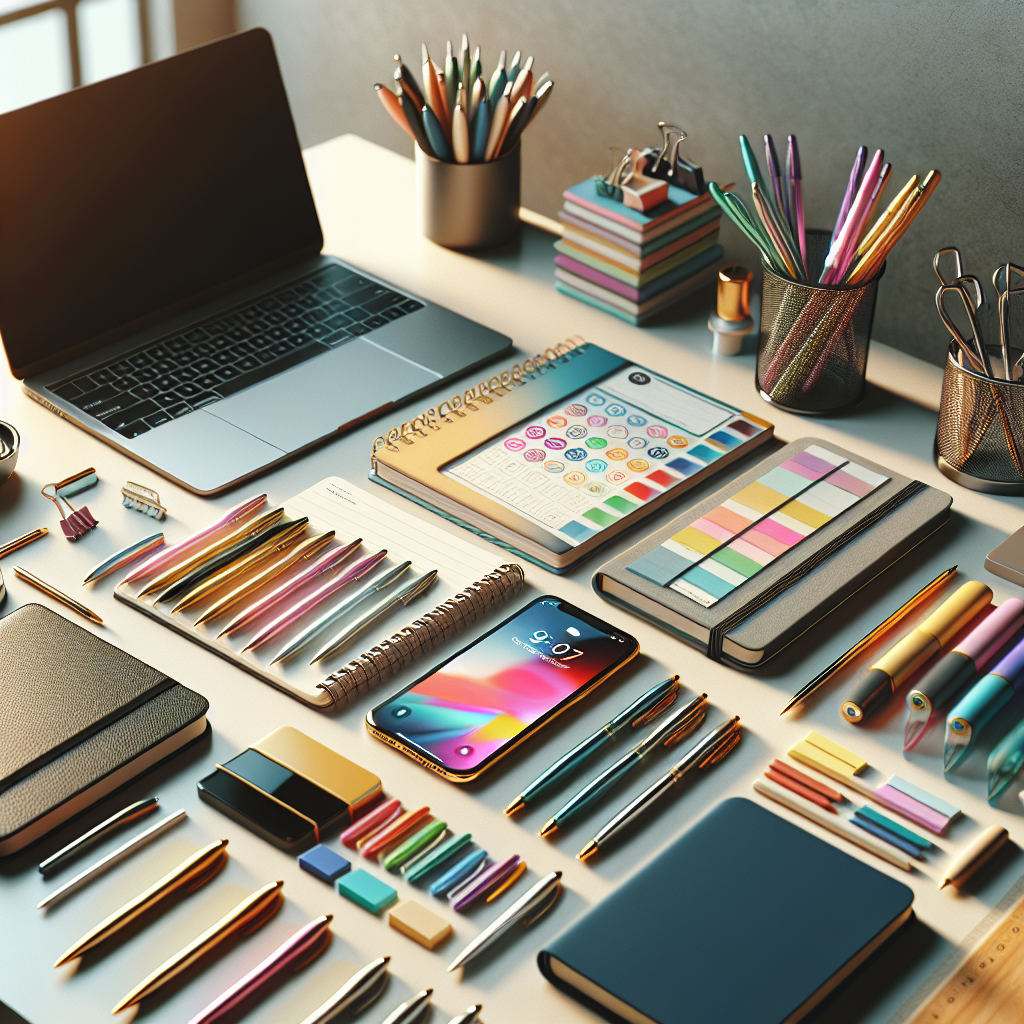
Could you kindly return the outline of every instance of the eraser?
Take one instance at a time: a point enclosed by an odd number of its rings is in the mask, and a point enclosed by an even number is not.
[[[349,871],[351,867],[350,862],[338,854],[323,845],[318,845],[298,856],[298,860],[300,867],[325,882],[332,883],[339,877]]]
[[[445,919],[413,900],[405,900],[393,908],[389,913],[389,925],[431,950],[438,946],[453,934],[452,926]]]
[[[356,869],[340,877],[336,883],[339,894],[373,913],[378,913],[397,900],[398,894],[395,889],[361,869]]]

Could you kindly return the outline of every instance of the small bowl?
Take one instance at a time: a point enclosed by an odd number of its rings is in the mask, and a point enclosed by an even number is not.
[[[14,473],[18,459],[20,444],[20,436],[16,428],[6,422],[0,421],[0,440],[11,450],[5,455],[0,458],[0,486]]]

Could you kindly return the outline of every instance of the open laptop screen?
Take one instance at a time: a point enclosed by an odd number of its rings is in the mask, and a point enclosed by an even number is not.
[[[215,292],[230,281],[293,258],[320,252],[322,237],[270,35],[257,28],[0,116],[0,332],[13,371],[19,378],[84,353],[131,327],[141,326]]]

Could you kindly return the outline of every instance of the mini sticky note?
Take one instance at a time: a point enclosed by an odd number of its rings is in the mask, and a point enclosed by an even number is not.
[[[933,810],[952,819],[961,813],[960,809],[949,803],[923,790],[904,779],[897,776],[892,776],[887,781],[887,785],[924,804]]]
[[[939,835],[943,834],[949,824],[949,818],[941,814],[924,804],[886,784],[876,788],[874,792],[879,801],[884,805],[899,812],[905,817]]]
[[[931,848],[934,844],[870,807],[865,806],[855,809],[855,815],[870,820],[879,826],[901,837],[922,850]]]
[[[435,948],[453,934],[453,929],[448,921],[413,900],[405,900],[393,908],[389,913],[389,925],[431,950]]]
[[[298,856],[298,860],[300,867],[325,882],[332,883],[339,877],[350,870],[351,865],[348,860],[323,845],[318,845]]]
[[[824,736],[812,731],[803,739],[808,743],[824,751],[849,765],[855,775],[867,768],[867,762],[857,755]]]
[[[855,773],[848,763],[805,741],[800,741],[788,750],[790,756],[799,761],[834,777],[838,776],[841,780],[844,776],[852,777]]]
[[[336,883],[339,894],[373,913],[377,913],[392,904],[398,897],[397,891],[393,888],[362,869],[356,869],[340,877]]]

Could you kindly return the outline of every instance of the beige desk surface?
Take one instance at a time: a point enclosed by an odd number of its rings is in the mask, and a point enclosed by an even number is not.
[[[527,565],[532,592],[562,595],[640,637],[642,658],[480,786],[462,789],[438,779],[366,734],[362,715],[384,692],[338,715],[323,715],[260,682],[112,599],[115,576],[84,592],[78,582],[101,557],[154,530],[152,521],[121,506],[119,488],[129,478],[158,489],[169,511],[167,539],[179,539],[258,487],[281,501],[331,473],[365,484],[372,437],[393,425],[390,417],[347,435],[237,493],[210,502],[189,495],[32,403],[4,368],[0,380],[0,414],[19,428],[24,442],[17,476],[0,488],[0,541],[57,521],[52,505],[38,494],[43,484],[93,464],[102,483],[83,497],[101,525],[76,545],[56,532],[3,562],[9,611],[23,603],[50,601],[13,577],[16,562],[84,599],[107,620],[100,634],[209,697],[213,742],[192,750],[101,807],[89,824],[139,795],[157,794],[166,812],[186,807],[188,823],[46,916],[33,908],[50,887],[34,870],[39,859],[82,830],[74,824],[26,855],[0,865],[0,997],[34,1024],[102,1022],[119,996],[247,893],[270,879],[285,879],[286,906],[277,919],[145,1016],[154,1022],[185,1021],[299,926],[320,913],[333,912],[335,940],[327,954],[246,1018],[259,1024],[299,1022],[358,966],[383,953],[393,956],[390,990],[360,1021],[379,1022],[405,997],[425,986],[435,990],[432,1024],[443,1024],[473,1001],[481,1001],[488,1024],[580,1022],[596,1018],[545,982],[534,963],[541,946],[726,795],[756,798],[750,783],[766,764],[814,727],[865,756],[878,778],[897,772],[965,811],[926,864],[909,876],[807,823],[801,825],[914,887],[917,920],[817,1014],[817,1021],[885,1021],[1024,871],[1024,818],[1014,796],[994,810],[985,801],[984,760],[996,727],[961,773],[944,780],[938,730],[909,761],[901,757],[902,701],[869,727],[856,731],[838,718],[840,681],[799,716],[778,718],[785,698],[940,570],[956,561],[967,578],[985,579],[1001,601],[1018,591],[983,570],[984,554],[1021,523],[1021,500],[997,500],[958,488],[941,478],[931,461],[937,376],[934,369],[880,348],[871,357],[871,376],[898,391],[920,393],[921,406],[873,386],[861,410],[842,420],[805,420],[770,409],[754,393],[752,345],[736,359],[711,358],[706,295],[679,310],[667,324],[637,330],[554,291],[550,237],[527,228],[520,246],[481,258],[445,251],[416,235],[412,162],[350,135],[314,147],[305,155],[324,231],[326,251],[513,336],[519,359],[574,333],[773,421],[785,441],[813,433],[954,494],[953,522],[756,677],[726,668],[599,599],[589,586],[596,560],[561,578]],[[386,789],[412,807],[425,803],[454,827],[470,831],[494,855],[523,854],[533,877],[559,867],[567,889],[556,910],[458,976],[444,973],[453,955],[508,903],[451,918],[457,937],[431,954],[299,869],[297,863],[197,800],[195,782],[213,766],[285,722],[296,726],[381,775]],[[649,686],[676,671],[690,692],[704,688],[714,705],[709,723],[739,713],[745,730],[743,743],[728,760],[666,802],[658,816],[592,868],[575,861],[575,853],[610,813],[665,770],[664,758],[630,781],[622,792],[550,843],[536,836],[556,797],[514,822],[500,812],[509,799],[551,761]],[[219,878],[128,942],[79,973],[48,966],[81,933],[199,846],[218,836],[230,838],[230,864]],[[982,828],[998,821],[1016,840],[969,892],[936,891],[942,867]],[[441,524],[467,544],[487,545],[456,527]],[[1024,715],[1017,701],[1000,721]],[[493,548],[495,564],[508,556]]]

